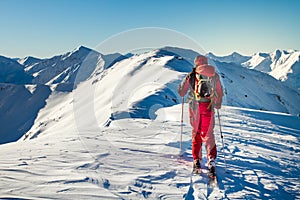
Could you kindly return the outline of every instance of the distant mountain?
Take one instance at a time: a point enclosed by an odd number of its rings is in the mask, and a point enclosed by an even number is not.
[[[268,60],[269,54],[265,53],[255,53],[249,60],[243,63],[242,62],[242,66],[246,67],[250,69],[254,69],[265,73],[269,73],[272,70],[271,67],[272,62],[269,58]]]
[[[222,62],[230,63],[241,64],[245,62],[251,58],[252,57],[246,56],[244,56],[236,52],[233,52],[232,54],[225,56],[217,56],[210,52],[206,56],[211,59],[214,60],[216,60]]]
[[[258,53],[254,54],[250,60],[242,64],[243,66],[248,68],[253,69],[267,73],[286,84],[291,88],[299,92],[300,90],[300,51],[292,50],[275,50],[274,52],[268,53]]]
[[[300,92],[300,51],[291,51],[287,52],[283,51],[280,57],[276,61],[272,63],[272,70],[269,74],[277,79],[282,81],[286,83],[289,87],[296,89]]]
[[[26,73],[34,77],[31,83],[38,84],[42,84],[51,85],[56,84],[64,90],[73,90],[73,84],[77,85],[79,83],[89,78],[95,70],[101,71],[111,66],[115,63],[123,59],[128,58],[118,53],[107,55],[103,55],[96,51],[82,46],[81,46],[70,52],[47,59],[40,59],[32,57],[26,57],[17,61],[24,66]]]
[[[300,108],[298,108],[298,102],[300,101],[300,97],[295,90],[288,87],[280,81],[269,75],[265,73],[259,71],[248,69],[239,65],[232,63],[227,63],[223,62],[215,61],[215,63],[220,73],[223,83],[225,91],[226,97],[225,104],[228,105],[240,107],[251,108],[261,110],[275,111],[285,113],[290,113],[296,115],[300,112]]]
[[[37,62],[34,62],[26,66],[25,71],[34,77],[33,83],[44,84],[49,85],[54,84],[69,83],[74,84],[78,71],[81,67],[82,71],[84,71],[79,78],[78,82],[79,82],[88,78],[94,70],[96,66],[102,61],[101,54],[97,52],[87,48],[81,46],[71,52],[61,55],[57,56],[47,59],[43,59]],[[88,62],[83,62],[88,58]]]
[[[5,83],[22,84],[31,83],[33,78],[32,76],[26,73],[25,74],[24,67],[20,64],[16,61],[16,60],[4,57],[5,56],[0,56],[0,83]]]
[[[243,56],[237,53],[234,53],[230,55],[222,57],[216,56],[212,53],[206,54],[210,59],[222,62],[239,64],[247,68],[252,69],[266,73],[283,82],[289,87],[299,92],[300,92],[300,51],[294,50],[276,50],[270,53],[266,53],[258,52],[251,56]]]
[[[41,60],[41,59],[29,56],[21,59],[16,60],[19,61],[17,62],[26,67],[34,65],[36,63],[40,62]]]

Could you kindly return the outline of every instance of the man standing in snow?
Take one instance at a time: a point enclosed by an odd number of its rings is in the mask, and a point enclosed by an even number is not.
[[[200,55],[195,58],[194,62],[195,66],[192,71],[185,77],[179,86],[178,93],[183,97],[189,90],[189,96],[188,100],[189,104],[189,111],[190,123],[192,127],[192,153],[194,161],[194,173],[201,173],[202,149],[202,143],[205,143],[207,153],[208,167],[209,171],[209,175],[215,176],[215,160],[217,156],[217,152],[214,134],[213,131],[215,123],[214,118],[214,108],[219,109],[221,108],[222,99],[223,93],[221,84],[219,76],[216,72],[214,67],[208,64],[208,59],[204,56]]]

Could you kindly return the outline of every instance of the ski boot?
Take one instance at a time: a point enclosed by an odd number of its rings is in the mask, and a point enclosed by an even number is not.
[[[216,176],[216,165],[215,160],[210,160],[210,162],[208,164],[208,176],[211,178],[215,178]]]
[[[201,164],[199,159],[195,159],[197,160],[194,160],[193,167],[193,173],[196,174],[201,174]]]

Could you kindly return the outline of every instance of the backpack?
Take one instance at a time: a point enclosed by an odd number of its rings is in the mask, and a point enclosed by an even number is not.
[[[200,75],[198,85],[198,90],[197,92],[201,98],[206,97],[204,98],[209,98],[213,96],[214,94],[214,88],[215,84],[213,79],[215,78],[211,77],[208,77],[204,75]]]

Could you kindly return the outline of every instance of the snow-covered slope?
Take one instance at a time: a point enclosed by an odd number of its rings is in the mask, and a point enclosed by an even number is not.
[[[290,113],[296,115],[300,113],[299,105],[300,97],[297,92],[291,89],[283,84],[278,80],[264,73],[255,70],[251,70],[232,63],[216,62],[215,63],[219,70],[224,86],[226,96],[226,100],[224,103],[227,105],[264,110],[274,111],[286,113]]]
[[[217,125],[216,134],[219,157],[217,161],[217,172],[219,176],[219,189],[212,190],[206,186],[206,178],[191,177],[191,140],[187,109],[185,104],[183,142],[184,156],[182,160],[178,160],[180,134],[180,119],[181,105],[163,109],[159,109],[157,120],[128,118],[113,121],[110,127],[103,127],[99,129],[90,128],[84,132],[69,131],[67,123],[65,128],[57,129],[49,134],[32,140],[0,145],[0,198],[37,199],[41,198],[50,199],[178,199],[250,199],[300,199],[299,186],[299,138],[300,128],[299,118],[289,115],[230,107],[223,107],[221,114],[225,146],[223,155]],[[223,158],[225,154],[227,165],[227,174]],[[119,126],[127,123],[127,127]],[[201,165],[205,165],[205,159]]]
[[[79,85],[77,89],[73,91],[73,94],[68,94],[54,93],[48,100],[46,107],[41,110],[35,124],[28,133],[28,138],[35,137],[40,134],[48,134],[56,130],[56,126],[64,126],[64,124],[71,124],[69,116],[74,114],[76,122],[78,127],[72,127],[72,129],[82,129],[85,131],[90,128],[109,126],[111,120],[126,118],[130,117],[139,118],[155,118],[155,111],[160,108],[177,104],[180,100],[177,95],[177,87],[183,72],[176,71],[174,67],[182,66],[181,71],[189,72],[192,66],[185,60],[180,60],[174,56],[162,54],[162,50],[157,50],[151,52],[125,59]],[[45,129],[39,124],[48,124],[49,118],[49,113],[57,113],[49,120],[59,118],[55,125]],[[67,102],[74,102],[74,107],[66,106]],[[63,97],[65,99],[57,100]]]

